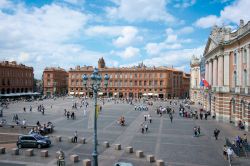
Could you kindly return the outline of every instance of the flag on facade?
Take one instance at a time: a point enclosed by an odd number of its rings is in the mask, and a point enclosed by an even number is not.
[[[203,83],[205,87],[209,87],[209,83],[204,79],[203,78]]]
[[[200,82],[200,86],[202,86],[203,88],[204,84],[202,79]]]

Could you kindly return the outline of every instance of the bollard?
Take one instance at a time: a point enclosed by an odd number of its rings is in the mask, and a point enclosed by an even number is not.
[[[152,155],[147,155],[146,160],[147,158],[148,163],[149,161],[150,163],[155,161],[155,157]]]
[[[48,157],[48,150],[41,150],[40,153],[41,157]]]
[[[115,144],[114,147],[115,145],[115,150],[121,150],[121,144]]]
[[[163,160],[156,160],[156,165],[159,166],[164,166],[165,165]]]
[[[106,140],[103,144],[105,148],[108,148],[109,146],[109,142],[107,141]]]
[[[68,141],[69,143],[73,143],[73,137],[68,137]]]
[[[133,149],[130,145],[129,147],[126,147],[125,151],[128,153],[133,153]]]
[[[5,147],[0,147],[0,154],[5,154],[5,149],[6,151]]]
[[[11,153],[13,155],[19,155],[19,149],[17,148],[12,148]]]
[[[86,144],[86,139],[84,137],[80,139],[80,143],[82,144]]]
[[[70,160],[75,163],[76,162],[78,162],[79,158],[79,156],[75,154],[70,156]]]
[[[90,159],[87,159],[83,160],[83,166],[91,166],[91,160]]]
[[[25,151],[25,156],[33,156],[34,154],[34,150],[32,149],[28,149],[26,150]]]
[[[60,136],[56,136],[56,140],[57,142],[61,142],[62,141],[62,137]]]
[[[136,157],[141,158],[143,157],[143,151],[139,150],[137,150],[136,153]]]

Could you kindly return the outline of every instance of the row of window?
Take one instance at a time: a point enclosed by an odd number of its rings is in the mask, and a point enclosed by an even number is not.
[[[242,59],[243,57],[242,61],[243,63],[247,63],[247,58],[248,54],[247,49],[243,49],[243,53],[242,51],[243,56]],[[238,53],[236,49],[234,52],[234,63],[237,67],[238,57],[241,53]]]
[[[131,81],[123,81],[125,82],[119,81],[110,81],[108,85],[109,86],[159,86],[157,85],[161,86],[165,85],[165,82],[163,81],[133,81],[135,82]],[[82,80],[77,81],[79,80],[73,81],[72,79],[71,84],[71,85],[75,85],[78,86],[82,85]],[[90,82],[88,82],[88,85],[90,85]],[[103,85],[104,83],[102,82],[101,84]]]
[[[109,91],[126,91],[129,89],[118,89],[120,90],[116,89],[109,89]],[[75,91],[73,90],[79,91],[77,90],[83,91],[83,88],[71,88],[71,91]],[[147,91],[153,92],[157,92],[158,90],[156,89],[150,89]],[[140,89],[141,91],[145,91],[146,93],[147,89]],[[160,90],[159,91],[163,91],[163,89],[158,89]],[[132,91],[134,90],[130,89],[128,90]]]
[[[30,85],[32,85],[32,80],[27,80],[15,78],[14,78],[10,80],[8,79],[2,79],[1,84],[3,86],[8,86],[13,85],[11,86],[18,85],[27,85],[25,86]]]
[[[33,75],[33,73],[31,72],[26,71],[14,70],[7,70],[1,69],[0,71],[0,75],[6,77],[20,77],[18,78],[23,77],[32,77]]]
[[[109,77],[112,78],[157,78],[157,77],[161,78],[165,78],[166,76],[166,74],[164,73],[139,73],[140,74],[136,73],[134,74],[130,73],[130,74],[123,73],[121,74],[109,74]],[[82,78],[82,74],[73,74],[72,73],[71,78]],[[103,78],[105,74],[104,72],[103,74],[101,74]],[[170,78],[170,73],[168,75]]]

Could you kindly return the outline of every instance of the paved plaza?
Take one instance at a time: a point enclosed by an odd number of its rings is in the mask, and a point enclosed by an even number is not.
[[[208,120],[196,120],[179,117],[177,106],[174,106],[175,110],[173,123],[170,122],[169,116],[165,114],[161,117],[155,113],[156,106],[167,106],[170,102],[164,102],[156,101],[153,106],[149,106],[149,111],[135,111],[134,106],[121,102],[117,104],[113,102],[107,102],[103,105],[103,109],[98,118],[98,138],[99,166],[111,166],[116,162],[121,161],[133,163],[134,166],[149,166],[157,164],[147,162],[145,157],[141,158],[137,158],[135,153],[125,153],[125,147],[132,146],[135,150],[142,150],[145,155],[153,154],[156,159],[161,159],[165,161],[165,165],[178,166],[220,166],[229,165],[222,155],[222,148],[225,142],[225,137],[232,139],[238,135],[243,135],[244,131],[240,131],[228,124],[219,123],[209,118]],[[8,141],[8,135],[14,135],[18,133],[24,133],[28,131],[21,129],[6,129],[0,128],[1,146],[7,146],[6,154],[0,154],[0,165],[25,165],[29,166],[52,165],[56,165],[56,151],[63,150],[66,155],[66,165],[82,165],[82,159],[92,159],[91,154],[93,150],[93,139],[92,137],[93,129],[88,129],[89,112],[94,109],[91,99],[87,100],[90,104],[87,115],[83,117],[83,108],[74,109],[76,116],[76,120],[68,119],[64,115],[64,109],[71,110],[72,102],[81,100],[75,99],[67,99],[60,98],[56,100],[49,99],[42,101],[13,103],[9,105],[9,109],[4,111],[4,117],[8,122],[12,121],[13,114],[17,113],[20,119],[26,119],[28,125],[35,125],[38,120],[42,124],[51,121],[55,126],[55,131],[50,136],[52,143],[52,147],[46,148],[49,152],[49,157],[46,158],[40,157],[40,149],[34,149],[34,156],[28,157],[24,155],[25,149],[21,149],[20,155],[14,156],[10,154],[10,149],[16,146],[11,139]],[[149,133],[141,134],[141,125],[144,120],[144,115],[149,113],[152,115],[152,123],[148,123]],[[73,143],[68,143],[68,137],[73,136],[76,129],[78,133],[78,138],[85,137],[87,141],[87,144]],[[247,158],[235,158],[232,165],[247,165],[250,160]],[[193,126],[200,126],[201,130],[201,137],[193,137]],[[70,162],[69,156],[73,154],[79,155],[80,161],[76,163]],[[218,141],[214,140],[213,133],[216,126],[221,132]],[[121,126],[116,123],[120,116],[125,116],[126,126]],[[37,111],[37,106],[42,103],[45,107],[45,116]],[[119,151],[114,149],[114,144],[121,144],[123,149]],[[23,112],[23,107],[29,108],[30,104],[33,108],[32,112],[29,111]],[[107,140],[110,144],[110,148],[105,148],[102,143]],[[55,142],[55,136],[62,136],[62,142]],[[194,105],[191,109],[197,109]]]

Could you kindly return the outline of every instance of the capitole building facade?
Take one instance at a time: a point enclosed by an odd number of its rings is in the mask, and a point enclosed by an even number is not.
[[[140,98],[146,96],[150,97],[169,98],[185,98],[189,97],[189,92],[190,74],[186,74],[181,71],[166,67],[147,67],[142,63],[137,66],[131,67],[123,67],[119,68],[111,67],[106,67],[104,59],[100,58],[98,62],[98,69],[103,78],[106,73],[110,76],[108,88],[99,92],[99,95],[113,97],[126,98],[130,97],[135,98]],[[82,75],[86,73],[89,77],[92,73],[94,68],[91,66],[84,66],[82,67],[78,66],[74,69],[70,68],[69,72],[68,87],[68,91],[69,95],[74,95],[79,96],[84,95],[91,96],[93,95],[91,91],[86,91],[82,83]]]
[[[206,79],[212,88],[200,88],[200,94],[201,98],[193,99],[195,101],[204,102],[204,108],[211,111],[214,116],[215,114],[218,121],[222,121],[236,125],[241,121],[245,126],[245,130],[250,131],[250,21],[245,25],[243,20],[240,20],[240,24],[238,29],[236,31],[232,32],[230,28],[214,26],[210,35],[207,42],[203,56],[205,59],[205,81]],[[191,74],[191,81],[193,76]]]

